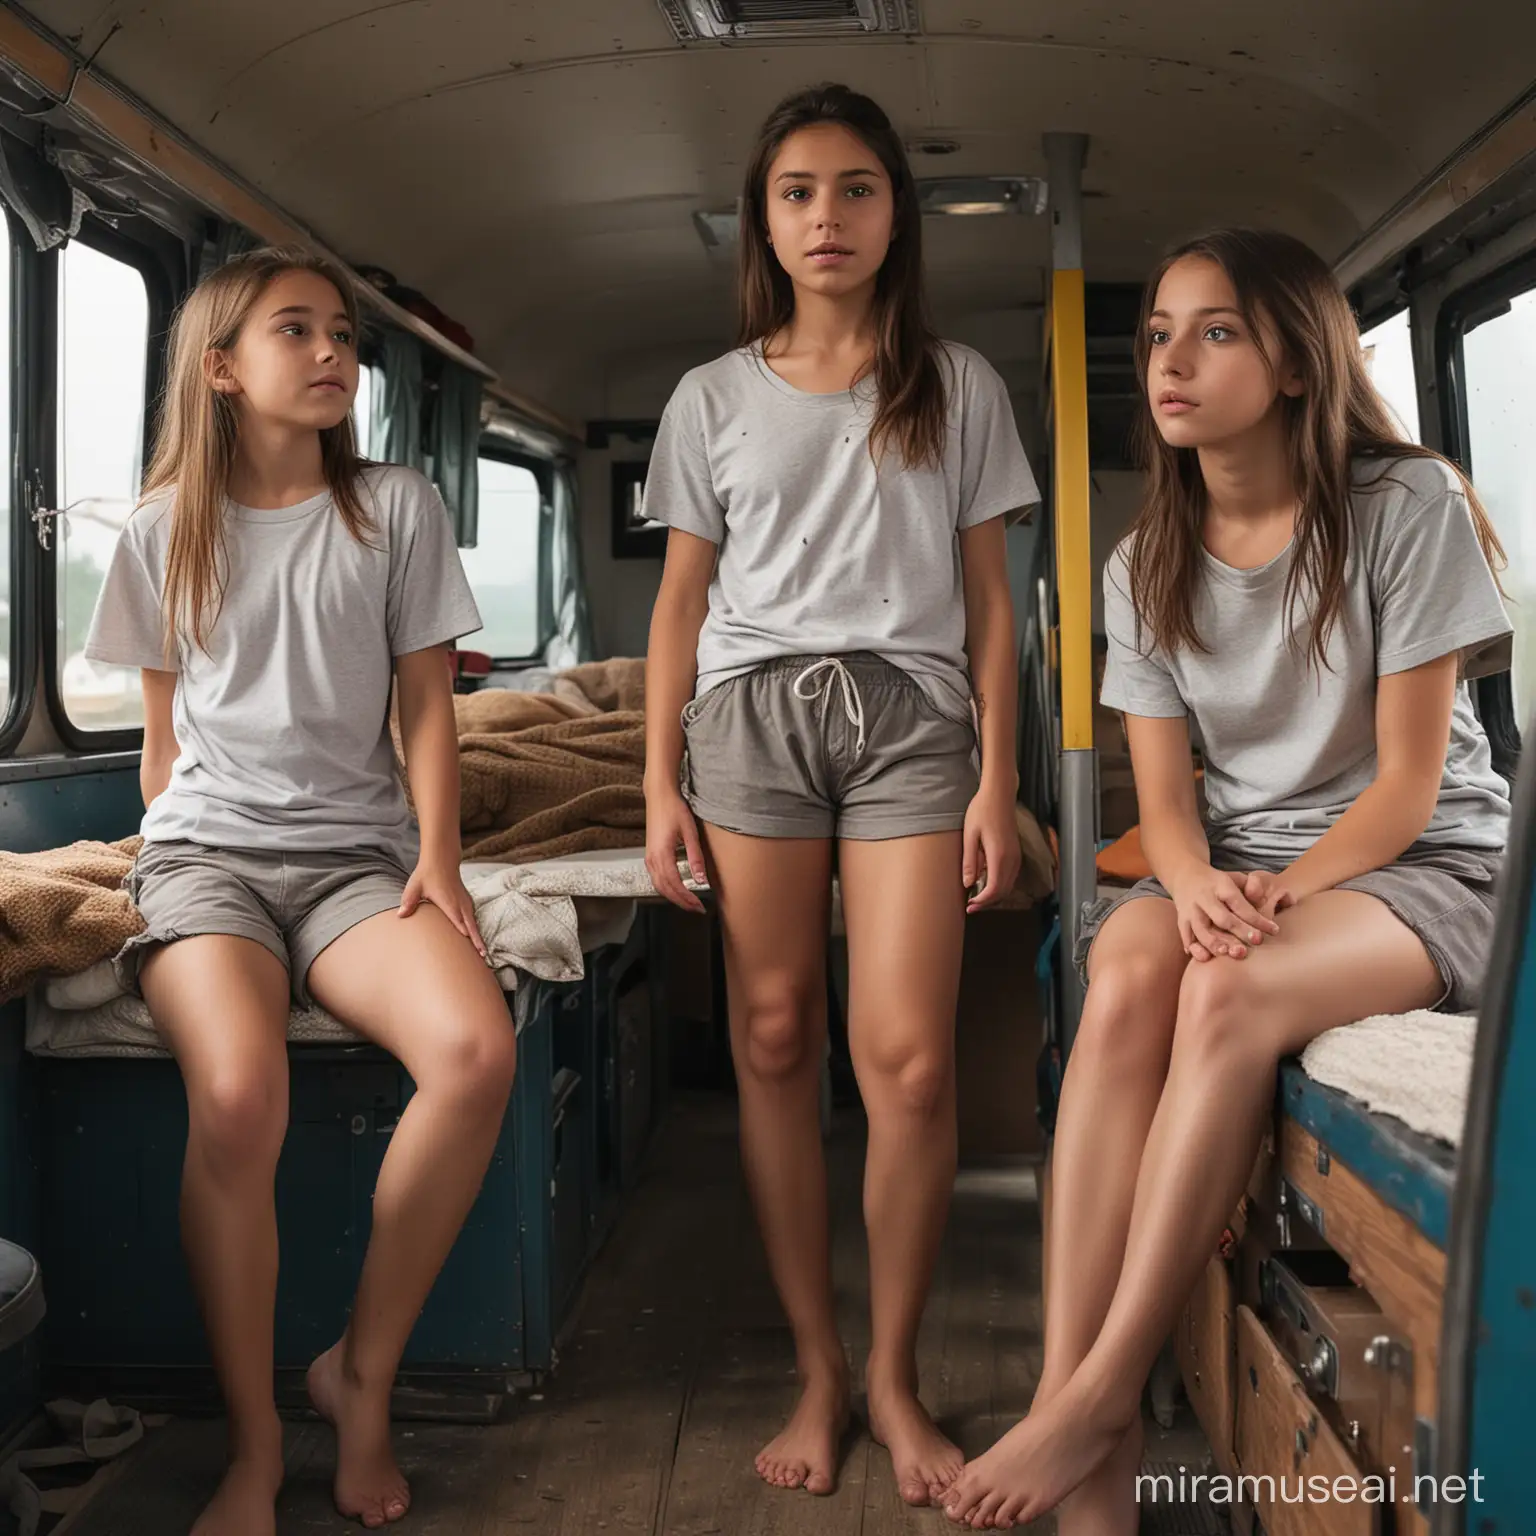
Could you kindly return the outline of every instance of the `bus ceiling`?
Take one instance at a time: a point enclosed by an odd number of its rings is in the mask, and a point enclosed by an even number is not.
[[[1083,187],[1086,272],[1096,281],[1136,281],[1164,246],[1206,224],[1282,223],[1346,265],[1349,279],[1398,252],[1422,222],[1482,185],[1530,136],[1529,59],[1536,55],[1536,8],[1468,0],[1451,16],[1418,6],[1382,25],[1380,7],[1361,0],[1299,0],[1289,7],[1239,7],[1211,30],[1206,7],[1181,2],[1130,15],[1119,0],[910,0],[779,7],[790,23],[757,35],[701,22],[736,14],[723,0],[600,0],[574,5],[443,0],[431,6],[358,6],[336,14],[291,0],[230,10],[185,0],[144,8],[36,0],[0,10],[0,51],[43,98],[100,127],[123,155],[152,164],[203,203],[266,237],[296,228],[360,264],[381,265],[464,321],[508,405],[560,432],[588,419],[644,413],[630,402],[730,333],[731,242],[707,237],[732,210],[751,133],[778,95],[813,78],[843,77],[888,103],[910,140],[919,174],[1046,181],[1045,133],[1079,131],[1092,141]],[[1017,378],[1038,377],[1042,336],[1018,311],[1042,304],[1053,257],[1044,218],[935,217],[926,251],[938,319],[957,340],[974,340]],[[415,316],[391,319],[422,334]]]

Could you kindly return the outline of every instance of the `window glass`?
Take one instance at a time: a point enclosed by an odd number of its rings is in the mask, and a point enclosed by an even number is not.
[[[1536,419],[1536,288],[1514,298],[1508,311],[1468,331],[1463,341],[1471,470],[1474,483],[1495,525],[1509,561],[1502,578],[1516,632],[1513,677],[1517,720],[1528,741],[1536,699],[1536,437],[1531,428]]]
[[[0,724],[6,719],[10,710],[14,680],[11,675],[12,581],[10,566],[12,555],[10,445],[7,439],[5,451],[0,457]],[[9,434],[11,373],[10,292],[12,252],[8,225],[0,216],[0,431]]]
[[[1375,386],[1400,424],[1406,437],[1416,443],[1421,441],[1420,420],[1413,361],[1409,312],[1405,309],[1363,334],[1361,340],[1367,367]]]
[[[370,457],[370,445],[373,396],[378,382],[377,376],[380,370],[365,364],[360,366],[358,388],[354,403],[353,417],[358,453],[365,458]]]
[[[541,494],[535,475],[525,467],[482,456],[478,461],[479,511],[477,547],[460,552],[485,627],[464,643],[499,660],[530,657],[538,645],[539,530],[541,513]]]
[[[138,670],[98,665],[82,654],[95,603],[118,537],[135,505],[141,481],[149,307],[144,279],[136,269],[77,240],[64,247],[59,264],[58,440],[57,503],[65,515],[56,519],[59,685],[65,713],[78,730],[108,730],[142,726],[142,702]]]

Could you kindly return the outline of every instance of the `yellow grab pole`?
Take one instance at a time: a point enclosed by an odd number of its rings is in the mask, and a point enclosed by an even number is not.
[[[1090,543],[1090,478],[1087,411],[1087,378],[1083,270],[1055,270],[1052,283],[1052,391],[1054,406],[1054,514],[1060,648],[1062,746],[1066,752],[1093,748],[1092,705],[1092,561]]]
[[[1045,134],[1052,236],[1051,320],[1054,519],[1059,632],[1061,747],[1057,816],[1060,845],[1059,901],[1062,1016],[1060,1038],[1063,1057],[1068,1055],[1081,1013],[1085,991],[1073,962],[1083,908],[1096,894],[1097,776],[1093,737],[1092,662],[1092,583],[1085,301],[1081,222],[1081,183],[1087,140],[1083,134]]]

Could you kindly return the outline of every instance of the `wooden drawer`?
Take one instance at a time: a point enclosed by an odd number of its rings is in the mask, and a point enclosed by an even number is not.
[[[1252,1505],[1268,1536],[1381,1536],[1381,1502],[1364,1502],[1364,1476],[1349,1451],[1328,1424],[1256,1315],[1247,1306],[1238,1306],[1236,1327],[1237,1381],[1235,1440],[1241,1498]]]
[[[1264,1265],[1262,1317],[1274,1340],[1364,1467],[1373,1471],[1386,1469],[1396,1452],[1382,1441],[1395,1389],[1411,1408],[1412,1352],[1403,1341],[1393,1339],[1390,1326],[1369,1292],[1351,1282],[1346,1261],[1331,1251],[1290,1250],[1271,1255]]]
[[[1196,1286],[1180,1320],[1177,1335],[1177,1356],[1188,1399],[1210,1444],[1218,1470],[1229,1475],[1234,1472],[1235,1290],[1230,1267],[1221,1257],[1213,1256]]]

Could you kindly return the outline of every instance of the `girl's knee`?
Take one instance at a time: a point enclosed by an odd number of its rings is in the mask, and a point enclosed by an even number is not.
[[[904,1114],[926,1119],[938,1114],[953,1100],[955,1088],[953,1049],[925,1042],[892,1040],[873,1050],[858,1053],[861,1080],[869,1084],[865,1095],[872,1113],[879,1113],[881,1106],[892,1106]]]
[[[1140,1072],[1155,1064],[1166,1065],[1171,1047],[1179,984],[1178,973],[1155,956],[1131,952],[1115,955],[1096,968],[1086,994],[1082,1020],[1073,1044],[1073,1054],[1102,1060],[1107,1064]]]
[[[1269,1055],[1268,1034],[1264,1026],[1267,1001],[1261,970],[1247,959],[1240,961],[1221,957],[1188,966],[1179,991],[1177,1040],[1180,1047],[1194,1050],[1213,1061],[1232,1055]]]
[[[284,1070],[225,1068],[200,1081],[187,1082],[190,1136],[206,1157],[234,1166],[275,1166],[287,1128],[288,1112],[288,1083],[284,1061]]]
[[[494,1014],[488,1009],[485,1017],[465,1020],[442,1036],[432,1054],[430,1065],[418,1076],[418,1086],[423,1089],[441,1088],[464,1100],[503,1105],[511,1091],[516,1067],[515,1028],[504,1007]]]
[[[771,1080],[788,1080],[819,1066],[814,1013],[806,993],[789,981],[757,986],[741,1005],[746,1049],[746,1065],[756,1078]]]
[[[928,1119],[938,1115],[954,1097],[954,1074],[952,1057],[946,1053],[920,1050],[911,1054],[895,1076],[894,1085],[898,1102],[906,1112],[916,1117]]]

